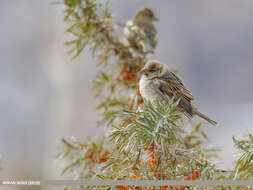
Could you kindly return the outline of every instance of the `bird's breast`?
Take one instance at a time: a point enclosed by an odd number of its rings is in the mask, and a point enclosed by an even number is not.
[[[150,101],[154,101],[158,96],[157,90],[155,89],[155,85],[154,85],[152,80],[147,79],[145,76],[142,76],[140,80],[139,86],[140,92],[142,97]]]

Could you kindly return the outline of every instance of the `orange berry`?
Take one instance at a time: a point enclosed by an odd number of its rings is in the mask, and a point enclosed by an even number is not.
[[[192,180],[196,180],[198,178],[195,176],[196,175],[192,176]]]
[[[123,76],[125,79],[129,79],[130,80],[134,78],[132,74],[126,71],[123,72]]]
[[[140,108],[143,104],[143,100],[141,99],[142,100],[138,100],[138,106],[140,106]]]
[[[92,158],[93,156],[94,151],[93,153],[93,151],[89,151],[88,156],[88,158]]]
[[[127,190],[128,189],[127,186],[116,186],[117,189],[122,190]]]
[[[151,168],[155,168],[156,164],[156,159],[152,158],[154,159],[151,159]]]
[[[193,179],[189,176],[188,176],[183,179],[185,180],[189,180]]]
[[[133,165],[131,168],[133,174],[136,175],[137,172],[136,171]]]
[[[197,178],[200,177],[200,171],[198,170],[196,170],[194,171]]]
[[[154,152],[154,143],[152,143],[149,149],[151,151],[149,152]]]
[[[99,158],[99,163],[103,163],[107,161],[107,159],[101,158],[100,160]]]
[[[161,177],[161,173],[159,172],[155,174],[155,177],[158,179],[162,178]]]
[[[141,94],[139,89],[138,88],[137,95],[139,97],[141,97]]]

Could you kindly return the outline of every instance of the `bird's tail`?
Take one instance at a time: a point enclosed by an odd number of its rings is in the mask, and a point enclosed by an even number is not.
[[[197,108],[193,107],[193,115],[197,115],[202,118],[209,122],[209,123],[213,125],[217,125],[217,122],[211,119],[207,116],[197,110]]]

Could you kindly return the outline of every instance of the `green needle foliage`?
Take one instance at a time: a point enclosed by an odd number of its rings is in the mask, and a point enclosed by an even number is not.
[[[166,175],[166,179],[181,179],[196,170],[204,172],[203,179],[215,179],[215,166],[205,158],[205,154],[201,150],[201,145],[192,144],[189,140],[189,136],[184,137],[185,133],[182,119],[182,113],[177,108],[178,103],[172,100],[168,103],[158,99],[154,104],[145,100],[141,110],[137,105],[136,109],[129,111],[124,111],[122,114],[122,124],[114,127],[109,137],[113,145],[116,145],[115,150],[120,153],[130,153],[136,155],[135,166],[140,161],[145,163],[143,167],[139,168],[139,170],[144,170],[143,172],[149,170],[153,180],[156,173],[162,173]],[[200,139],[200,136],[195,136],[195,139]],[[151,166],[148,165],[151,160]]]
[[[249,180],[253,180],[253,138],[252,134],[248,134],[248,139],[242,140],[238,140],[235,138],[233,138],[236,149],[239,151],[240,155],[240,156],[236,163],[235,168],[234,179],[238,179],[245,180],[245,179]]]
[[[63,0],[59,3],[64,4],[64,20],[68,25],[66,33],[73,38],[65,43],[70,49],[69,53],[75,58],[88,48],[91,52],[100,70],[93,82],[93,90],[96,97],[101,101],[97,107],[101,114],[97,124],[105,127],[105,134],[98,139],[88,140],[84,143],[74,139],[62,139],[58,157],[66,164],[61,174],[71,172],[75,174],[75,179],[88,179],[139,180],[143,179],[164,180],[174,179],[183,180],[193,180],[200,179],[207,180],[230,179],[253,179],[253,168],[252,164],[253,152],[252,148],[253,140],[251,133],[246,140],[234,140],[235,146],[241,154],[232,171],[227,171],[217,168],[211,159],[217,155],[217,149],[212,148],[208,149],[208,138],[202,129],[202,123],[194,124],[184,117],[183,113],[177,108],[178,102],[173,100],[166,102],[159,100],[152,103],[142,99],[138,91],[139,71],[147,60],[145,54],[127,45],[123,41],[124,37],[120,28],[125,25],[120,24],[113,18],[109,2],[103,3],[97,0]],[[128,187],[124,186],[110,187],[81,187],[79,189],[146,189],[150,190],[159,189],[231,189],[235,187],[218,187],[214,188],[204,187]],[[236,189],[250,189],[250,187],[236,187]]]
[[[180,113],[177,113],[175,110],[177,103],[171,102],[168,105],[166,102],[158,101],[158,99],[154,107],[150,102],[145,101],[141,109],[137,106],[132,110],[124,110],[122,114],[122,121],[121,125],[115,127],[110,136],[111,140],[115,140],[115,142],[119,151],[138,152],[139,148],[143,148],[145,145],[150,147],[152,143],[156,146],[160,143],[163,148],[162,152],[165,154],[163,156],[167,155],[167,151],[169,147],[165,145],[171,144],[175,141],[182,142],[182,140],[179,133],[182,131],[182,128],[175,123],[180,119]]]

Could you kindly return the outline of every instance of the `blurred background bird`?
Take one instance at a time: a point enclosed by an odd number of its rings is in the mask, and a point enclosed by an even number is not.
[[[209,122],[210,124],[215,125],[218,123],[207,116],[198,111],[191,103],[194,99],[190,91],[186,89],[183,83],[179,77],[175,73],[170,71],[166,65],[154,60],[149,60],[141,71],[142,75],[139,84],[140,92],[142,97],[150,101],[153,101],[158,98],[163,100],[168,101],[173,98],[179,101],[178,105],[180,109],[182,109],[187,117],[192,118],[195,114],[202,118]]]
[[[135,16],[132,20],[127,21],[126,25],[124,29],[124,35],[127,40],[129,43],[130,47],[138,51],[138,52],[146,54],[147,53],[154,53],[157,43],[157,32],[155,27],[153,23],[154,22],[159,20],[160,19],[156,18],[152,10],[148,8],[145,8],[138,11]]]

